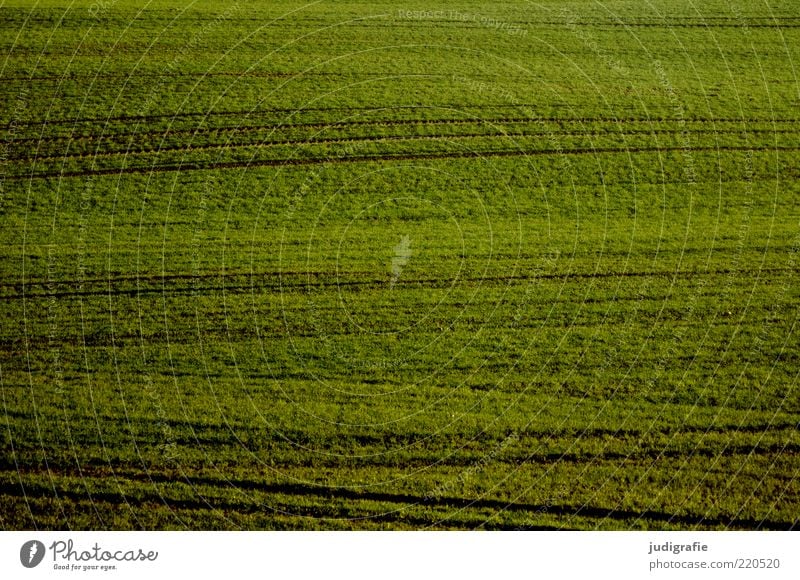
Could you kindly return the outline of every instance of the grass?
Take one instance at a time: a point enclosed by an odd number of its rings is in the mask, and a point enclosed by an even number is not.
[[[0,389],[3,407],[0,524],[5,529],[796,529],[800,459],[797,332],[800,211],[797,59],[800,22],[793,2],[649,2],[431,3],[319,2],[221,3],[115,2],[7,2],[0,7],[0,146]]]

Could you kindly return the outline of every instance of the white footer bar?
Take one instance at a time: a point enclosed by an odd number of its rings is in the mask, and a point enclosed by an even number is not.
[[[763,578],[767,579],[800,578],[800,535],[788,532],[175,532],[0,532],[0,578],[187,578],[186,574],[197,574],[199,578],[307,578],[359,580],[408,579],[571,578]]]

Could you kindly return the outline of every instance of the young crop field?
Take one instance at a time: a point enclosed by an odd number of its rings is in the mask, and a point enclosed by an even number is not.
[[[800,3],[796,0],[521,1],[268,1],[0,1],[0,529],[798,529],[800,493]]]

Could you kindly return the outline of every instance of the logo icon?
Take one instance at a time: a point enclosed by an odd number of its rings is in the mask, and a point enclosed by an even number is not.
[[[23,566],[27,568],[33,568],[39,565],[45,556],[45,547],[43,543],[37,540],[30,540],[23,544],[20,550],[20,560]]]
[[[391,262],[391,270],[390,289],[394,288],[403,270],[413,253],[411,246],[411,239],[409,235],[403,235],[400,240],[400,241],[394,248],[395,254]]]

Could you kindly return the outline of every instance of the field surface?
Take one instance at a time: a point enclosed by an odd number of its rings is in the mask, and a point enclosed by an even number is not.
[[[62,1],[0,2],[0,529],[793,529],[800,513],[800,4],[796,0],[453,2]]]

